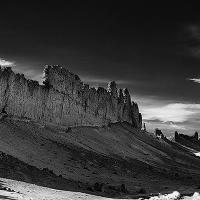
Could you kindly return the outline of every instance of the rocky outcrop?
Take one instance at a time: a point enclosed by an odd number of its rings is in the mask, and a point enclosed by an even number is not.
[[[175,133],[174,137],[176,142],[178,142],[182,139],[183,139],[193,142],[200,142],[199,138],[198,137],[198,132],[195,132],[194,135],[190,136],[189,135],[179,134],[176,130]]]
[[[140,129],[142,125],[142,117],[139,111],[137,104],[131,101],[130,95],[127,89],[123,90],[118,90],[115,82],[110,83],[107,90],[101,87],[97,89],[89,87],[89,85],[83,83],[78,76],[59,66],[46,66],[44,70],[44,85],[41,85],[36,81],[26,79],[23,74],[15,74],[11,68],[4,68],[0,69],[0,111],[12,115],[33,119],[39,121],[69,126],[100,125],[105,125],[111,122],[126,121],[134,125],[135,127]]]
[[[198,151],[200,151],[200,139],[198,137],[198,132],[195,132],[194,135],[191,136],[178,133],[176,130],[175,132],[174,138],[175,142],[176,142],[180,144],[188,147],[192,149],[194,149]]]

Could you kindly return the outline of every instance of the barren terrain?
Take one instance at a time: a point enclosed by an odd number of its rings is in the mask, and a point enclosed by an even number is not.
[[[199,181],[200,175],[200,158],[194,155],[192,152],[180,145],[167,140],[156,138],[153,134],[135,129],[128,123],[117,123],[102,127],[79,127],[75,128],[54,126],[50,124],[47,125],[25,119],[13,118],[8,117],[0,121],[0,129],[1,173],[1,177],[25,182],[28,184],[33,184],[59,190],[75,192],[81,192],[104,197],[125,198],[136,198],[143,197],[147,198],[161,193],[164,194],[178,191],[182,194],[190,195],[199,191],[200,185]]]

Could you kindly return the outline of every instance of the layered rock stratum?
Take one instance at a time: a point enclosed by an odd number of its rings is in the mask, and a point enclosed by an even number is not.
[[[79,77],[64,68],[60,66],[46,66],[44,70],[44,85],[40,85],[37,81],[26,79],[24,75],[14,73],[10,67],[0,68],[0,112],[19,117],[32,119],[37,121],[50,123],[69,126],[100,126],[109,124],[111,122],[125,121],[131,123],[135,128],[141,129],[142,123],[142,117],[137,104],[131,101],[131,98],[128,89],[117,89],[117,85],[114,81],[109,84],[107,89],[101,87],[97,88],[93,88],[88,85],[83,83]]]

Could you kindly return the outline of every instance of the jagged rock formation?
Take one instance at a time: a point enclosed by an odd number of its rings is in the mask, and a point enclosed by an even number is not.
[[[194,135],[190,136],[189,135],[179,134],[176,130],[174,138],[175,142],[176,142],[185,146],[189,147],[193,149],[200,150],[200,139],[198,137],[198,132],[195,132]]]
[[[182,139],[183,139],[193,142],[199,142],[200,145],[200,142],[198,136],[198,132],[195,132],[194,135],[190,136],[189,135],[179,134],[176,130],[175,133],[175,141],[178,142]]]
[[[163,135],[162,131],[156,128],[155,131],[155,133],[156,137],[164,139],[165,136]]]
[[[130,95],[127,89],[118,91],[115,81],[110,83],[107,90],[101,87],[97,89],[91,88],[87,84],[83,84],[78,76],[59,66],[46,66],[44,70],[44,85],[41,85],[36,81],[26,79],[23,74],[15,74],[10,67],[0,69],[0,111],[6,114],[29,118],[45,122],[70,126],[95,125],[105,125],[110,122],[125,121],[132,123],[135,127],[140,129],[142,125],[142,117],[139,112],[138,105],[131,101]]]

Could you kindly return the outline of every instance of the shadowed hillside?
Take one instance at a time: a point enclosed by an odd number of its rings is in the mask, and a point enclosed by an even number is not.
[[[78,190],[105,196],[147,195],[151,193],[164,192],[170,192],[177,190],[181,192],[185,192],[199,188],[200,168],[200,159],[192,154],[181,146],[165,139],[159,139],[155,136],[149,133],[133,128],[133,126],[127,123],[117,123],[102,127],[82,127],[70,128],[52,125],[44,125],[30,120],[6,117],[0,121],[0,151],[5,153],[29,165],[45,171],[50,172],[67,180],[72,183],[73,187],[69,186],[69,191],[73,188],[80,188]],[[33,182],[35,181],[24,176],[13,175],[13,178]],[[57,185],[56,188],[60,187],[56,177],[56,181],[50,178],[49,182],[53,182]],[[34,183],[39,183],[43,186],[43,181],[38,180]],[[11,178],[6,172],[4,177]],[[12,173],[15,173],[15,167]]]

